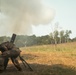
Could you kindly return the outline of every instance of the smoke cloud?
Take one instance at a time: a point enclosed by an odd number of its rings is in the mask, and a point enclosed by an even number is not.
[[[32,32],[32,25],[37,25],[41,24],[44,25],[52,21],[55,15],[55,11],[54,10],[50,8],[45,6],[44,4],[43,6],[42,0],[0,0],[0,34],[8,34],[6,35],[13,33],[26,35],[24,34],[31,34]]]

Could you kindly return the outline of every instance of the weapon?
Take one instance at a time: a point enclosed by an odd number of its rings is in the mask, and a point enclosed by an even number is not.
[[[30,71],[34,71],[33,70],[27,62],[19,55],[19,57],[25,67],[27,66],[28,67]],[[10,41],[12,43],[14,43],[16,36],[16,34],[13,34]]]
[[[16,34],[13,34],[10,41],[12,43],[14,43],[16,36]]]
[[[20,56],[19,56],[21,61],[22,61],[23,64],[26,68],[26,64],[27,66],[30,70],[30,71],[34,71],[33,70],[25,60]]]

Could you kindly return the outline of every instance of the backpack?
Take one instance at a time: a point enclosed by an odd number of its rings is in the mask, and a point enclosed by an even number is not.
[[[2,56],[6,58],[13,57],[13,58],[17,58],[20,54],[21,50],[20,52],[19,48],[14,48],[11,50],[9,50],[2,53]]]

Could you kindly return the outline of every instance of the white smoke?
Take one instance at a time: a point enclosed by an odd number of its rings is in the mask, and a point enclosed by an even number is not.
[[[24,35],[26,34],[30,34],[32,31],[32,26],[30,25],[36,25],[43,24],[43,25],[48,23],[52,21],[55,15],[55,11],[54,10],[50,8],[45,6],[45,5],[42,4],[42,0],[0,0],[0,13],[1,11],[0,16],[0,32],[2,32],[4,34],[12,34],[10,33],[24,34]]]

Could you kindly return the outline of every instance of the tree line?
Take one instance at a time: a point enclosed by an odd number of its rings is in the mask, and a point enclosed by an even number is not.
[[[39,36],[31,35],[32,36],[24,35],[17,35],[15,42],[16,46],[19,47],[31,46],[38,45],[42,45],[55,44],[64,43],[76,41],[76,37],[71,39],[70,36],[71,33],[72,35],[72,31],[70,30],[65,30],[67,31],[62,30],[60,31],[56,30],[52,32],[48,35],[43,36]],[[1,36],[0,39],[0,43],[7,41],[11,41],[10,40],[11,37]]]

